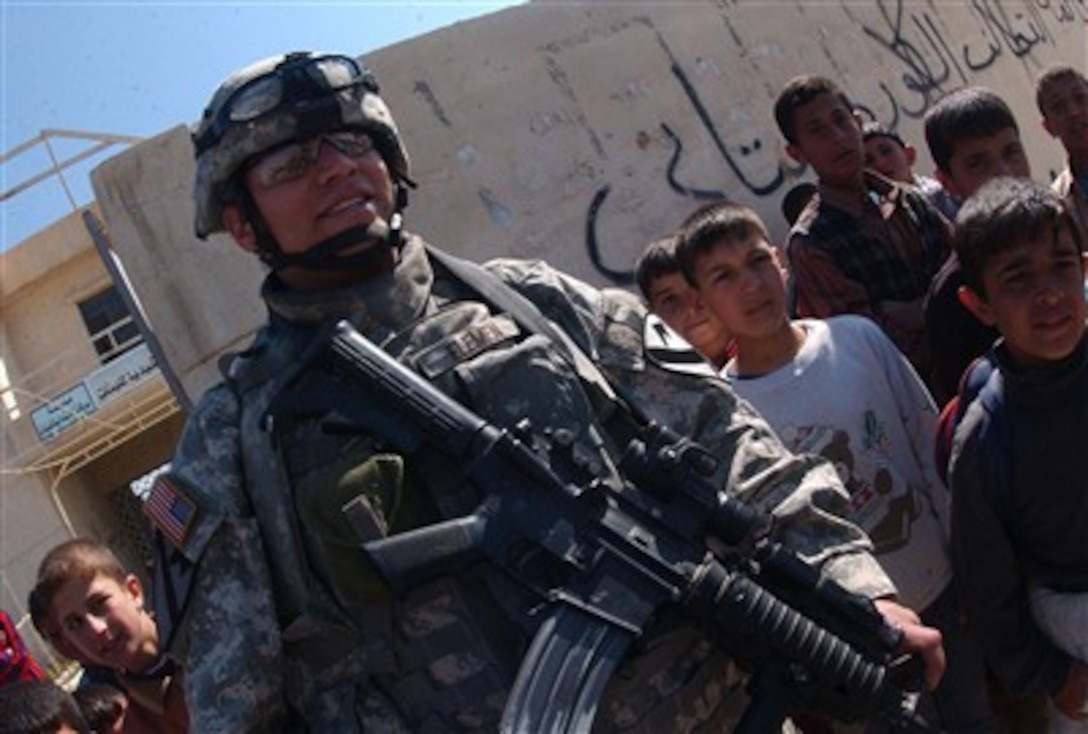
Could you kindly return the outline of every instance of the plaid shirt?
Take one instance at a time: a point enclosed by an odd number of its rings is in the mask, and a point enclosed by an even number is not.
[[[800,216],[789,235],[786,250],[790,271],[790,299],[792,316],[823,318],[842,313],[865,315],[878,323],[924,377],[928,375],[929,361],[921,306],[931,279],[950,252],[951,226],[923,194],[866,171],[866,194],[820,185],[818,194]]]

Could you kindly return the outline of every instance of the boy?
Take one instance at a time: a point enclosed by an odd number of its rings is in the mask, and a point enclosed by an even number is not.
[[[847,312],[867,316],[877,322],[923,376],[928,376],[930,360],[923,330],[922,301],[931,279],[948,254],[950,232],[948,223],[921,193],[865,171],[861,124],[847,95],[832,81],[822,77],[800,76],[787,83],[775,102],[775,117],[790,156],[814,169],[818,177],[818,197],[803,211],[791,231],[785,248],[791,276],[790,300],[793,316],[822,318]]]
[[[78,688],[73,695],[89,727],[93,734],[122,734],[125,730],[125,717],[128,706],[128,698],[120,688],[106,683],[92,683]]]
[[[683,276],[675,254],[676,236],[668,236],[651,242],[636,262],[636,281],[649,310],[694,348],[719,371],[730,357],[731,336],[702,304],[695,291]]]
[[[935,166],[935,176],[946,189],[962,203],[987,181],[1000,176],[1031,177],[1030,166],[1015,117],[1006,102],[998,95],[987,88],[975,86],[959,90],[944,97],[926,113],[924,120],[925,137]]]
[[[18,681],[0,688],[0,734],[89,734],[89,729],[72,695],[50,680],[30,679]]]
[[[913,186],[926,195],[939,211],[949,219],[953,219],[958,205],[950,195],[936,179],[914,173],[913,168],[916,158],[916,149],[906,143],[899,134],[878,121],[870,121],[863,124],[863,140],[865,152],[865,166],[894,181]]]
[[[1070,66],[1057,66],[1049,69],[1038,79],[1036,86],[1036,102],[1043,119],[1043,126],[1049,134],[1060,140],[1068,156],[1067,166],[1053,182],[1052,188],[1065,202],[1067,208],[1074,217],[1080,229],[1082,242],[1088,237],[1088,79],[1078,70]]]
[[[981,654],[958,624],[947,539],[948,495],[935,470],[932,453],[935,406],[914,370],[881,330],[869,320],[852,315],[791,321],[787,311],[783,272],[765,225],[753,211],[737,204],[719,203],[697,209],[681,226],[677,257],[702,300],[734,336],[737,351],[724,370],[736,393],[755,407],[793,452],[820,454],[832,461],[851,496],[852,518],[871,536],[877,559],[896,585],[901,603],[918,610],[924,620],[942,631],[948,662],[945,676],[933,697],[945,731],[976,731],[989,724]]]
[[[986,181],[999,176],[1031,177],[1031,170],[1013,113],[1002,98],[986,88],[971,87],[949,94],[927,112],[924,123],[926,140],[935,165],[937,178],[959,203],[972,195]],[[939,404],[943,404],[956,394],[962,373],[972,361],[986,351],[997,337],[997,333],[974,318],[959,302],[957,292],[963,281],[955,255],[951,253],[931,284],[925,307],[926,330],[933,362],[931,388]]]
[[[34,591],[49,618],[56,619],[62,638],[79,653],[79,659],[116,672],[115,682],[129,695],[132,706],[130,714],[134,726],[145,719],[151,731],[187,732],[188,722],[182,694],[181,675],[171,659],[159,653],[158,632],[154,621],[147,610],[141,582],[134,574],[126,573],[116,556],[105,545],[89,539],[75,539],[56,546],[46,554],[39,567],[37,584]]]
[[[1082,463],[1088,438],[1088,350],[1085,340],[1084,260],[1076,224],[1059,199],[1046,188],[1026,180],[1001,178],[984,185],[964,206],[959,215],[955,246],[964,274],[963,302],[973,313],[1003,336],[986,357],[994,367],[992,376],[967,411],[956,432],[951,463],[953,563],[964,607],[1001,681],[1013,694],[1046,692],[1052,704],[1051,721],[1055,733],[1088,731],[1088,523],[1088,500]]]

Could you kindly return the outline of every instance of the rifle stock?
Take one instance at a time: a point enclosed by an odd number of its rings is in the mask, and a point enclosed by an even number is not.
[[[579,731],[592,719],[598,697],[631,639],[643,632],[658,609],[679,608],[753,673],[758,690],[738,732],[775,731],[785,717],[804,708],[849,721],[876,716],[903,731],[929,731],[912,710],[913,697],[892,680],[892,650],[897,641],[872,603],[821,577],[816,570],[770,538],[770,518],[715,489],[708,479],[715,459],[696,444],[654,425],[631,443],[620,465],[626,480],[621,492],[607,479],[571,480],[580,470],[566,465],[563,451],[542,451],[528,428],[507,432],[462,406],[341,322],[321,355],[327,366],[366,393],[370,410],[389,411],[402,435],[407,425],[416,432],[402,449],[424,444],[457,460],[484,498],[473,514],[364,544],[371,561],[394,590],[455,567],[472,556],[488,559],[553,602],[514,684],[503,720],[503,731]],[[542,555],[554,571],[544,586],[527,568],[537,568]],[[565,714],[557,714],[557,691],[573,700],[560,702]],[[573,643],[561,644],[543,637],[557,634]],[[578,651],[576,670],[563,657]]]

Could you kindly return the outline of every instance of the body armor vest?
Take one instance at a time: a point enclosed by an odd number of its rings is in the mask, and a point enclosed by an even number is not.
[[[294,705],[310,720],[324,693],[367,675],[389,698],[389,707],[377,707],[383,720],[391,707],[410,731],[494,730],[536,621],[530,615],[537,598],[485,563],[414,588],[403,598],[392,599],[360,549],[364,541],[471,512],[479,498],[458,469],[435,452],[401,456],[386,448],[380,416],[370,415],[348,387],[326,373],[298,364],[317,330],[276,321],[253,355],[235,362],[230,375],[243,400],[243,451],[254,512],[260,520],[273,569],[278,611],[295,672]],[[597,471],[611,471],[611,460],[595,436],[595,405],[562,349],[544,334],[528,332],[511,319],[471,296],[450,299],[432,294],[423,315],[381,344],[386,351],[495,424],[509,428],[526,419],[535,431],[570,430],[576,437],[573,448],[581,464]],[[363,722],[374,707],[357,702],[356,711]]]

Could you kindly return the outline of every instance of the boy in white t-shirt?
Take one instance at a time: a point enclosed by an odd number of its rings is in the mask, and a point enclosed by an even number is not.
[[[900,602],[918,611],[925,621],[943,632],[948,665],[945,676],[932,698],[942,730],[950,732],[992,731],[982,656],[959,622],[948,542],[949,496],[935,469],[933,451],[936,410],[932,398],[908,361],[878,326],[866,317],[850,315],[791,321],[788,314],[785,275],[764,223],[750,208],[725,202],[700,207],[685,220],[679,232],[677,255],[686,278],[692,283],[704,304],[733,336],[735,353],[723,370],[739,396],[750,402],[794,452],[822,454],[836,466],[852,498],[853,520],[870,535],[877,559],[898,588]]]

